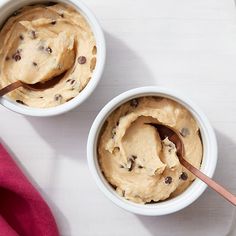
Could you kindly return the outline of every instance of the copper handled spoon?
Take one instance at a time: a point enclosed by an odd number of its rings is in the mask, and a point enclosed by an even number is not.
[[[184,158],[185,152],[183,143],[179,135],[174,131],[170,128],[164,125],[156,124],[149,124],[153,126],[158,130],[160,137],[163,141],[167,136],[169,140],[175,144],[177,151],[177,155],[181,164],[193,174],[204,182],[210,187],[222,196],[231,203],[236,206],[236,197],[219,184],[204,174],[199,170],[192,165],[187,161]]]
[[[44,90],[50,88],[54,86],[62,79],[66,72],[64,72],[64,73],[49,80],[44,82],[40,82],[33,84],[28,84],[23,82],[19,80],[1,89],[0,90],[0,97],[1,97],[14,90],[20,87],[22,87],[31,90],[35,91],[39,91]]]

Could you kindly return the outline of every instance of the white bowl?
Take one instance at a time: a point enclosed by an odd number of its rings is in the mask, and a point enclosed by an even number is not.
[[[55,107],[49,108],[35,108],[29,107],[19,104],[5,96],[5,97],[0,98],[0,104],[13,111],[24,115],[44,117],[58,115],[67,112],[72,109],[73,109],[79,105],[87,99],[95,89],[101,77],[104,67],[106,55],[106,50],[105,41],[104,37],[103,32],[97,20],[92,12],[79,0],[53,0],[53,2],[60,2],[68,4],[72,6],[78,10],[85,18],[89,24],[94,34],[96,40],[97,52],[97,62],[96,67],[93,73],[92,78],[83,91],[70,101],[64,104]],[[39,0],[0,0],[0,25],[15,11],[24,6],[32,4],[45,2],[49,2],[51,1]]]
[[[99,166],[97,155],[97,147],[98,139],[102,126],[109,115],[118,107],[122,104],[134,98],[146,96],[152,96],[165,97],[176,101],[181,104],[190,111],[199,125],[204,149],[201,171],[211,178],[214,173],[217,161],[217,144],[214,131],[207,118],[197,105],[192,102],[181,94],[169,89],[158,87],[142,87],[140,88],[130,90],[116,97],[107,104],[101,111],[96,118],[91,128],[88,139],[87,148],[87,155],[89,168],[98,186],[105,195],[114,203],[124,209],[137,214],[154,216],[170,214],[180,210],[186,207],[195,201],[203,193],[207,186],[201,180],[197,179],[180,195],[174,198],[158,203],[144,205],[131,202],[119,196],[116,192],[110,185],[104,177]]]

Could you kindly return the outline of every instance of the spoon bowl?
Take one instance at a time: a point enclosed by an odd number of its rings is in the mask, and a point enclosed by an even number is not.
[[[236,206],[236,196],[235,196],[219,184],[206,175],[196,168],[194,166],[184,159],[185,154],[183,141],[182,140],[180,136],[171,128],[165,125],[159,124],[148,124],[156,128],[159,134],[161,139],[163,140],[167,138],[176,145],[176,153],[178,157],[181,164],[188,170],[198,178],[200,179],[219,194],[235,206]]]

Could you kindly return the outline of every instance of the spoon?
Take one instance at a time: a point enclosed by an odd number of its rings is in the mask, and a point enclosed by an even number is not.
[[[161,139],[164,140],[167,136],[169,140],[175,144],[177,151],[177,155],[181,164],[193,174],[204,182],[210,187],[227,200],[235,206],[236,206],[236,197],[219,184],[207,176],[184,159],[185,152],[184,147],[182,140],[178,134],[173,130],[167,126],[159,124],[149,124],[155,127],[159,133]]]
[[[23,82],[19,80],[1,89],[0,90],[0,97],[1,97],[14,90],[20,87],[22,87],[29,90],[35,91],[39,91],[47,89],[53,87],[62,79],[66,72],[63,73],[51,79],[44,82],[40,82],[33,84],[28,84]]]

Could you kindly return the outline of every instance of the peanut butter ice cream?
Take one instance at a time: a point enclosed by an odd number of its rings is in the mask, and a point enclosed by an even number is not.
[[[53,107],[64,103],[72,99],[81,92],[92,78],[92,74],[96,64],[96,44],[94,36],[85,18],[77,11],[68,5],[60,4],[54,4],[27,6],[15,12],[6,22],[0,32],[0,39],[1,43],[0,48],[0,88],[4,87],[18,80],[20,80],[28,84],[42,83],[57,76],[61,76],[60,82],[52,88],[47,89],[43,91],[32,91],[24,88],[20,88],[8,94],[8,97],[20,103],[33,107],[42,108]]]
[[[168,138],[161,140],[157,130],[149,124],[163,124],[168,126],[180,134],[185,147],[186,156],[186,160],[199,169],[201,164],[203,153],[203,149],[198,126],[191,113],[178,103],[169,99],[154,97],[144,97],[133,100],[122,105],[109,116],[102,130],[98,145],[98,157],[101,169],[108,182],[115,188],[118,194],[127,199],[137,203],[145,203],[156,202],[177,196],[182,193],[193,181],[195,177],[181,165],[176,154],[176,147]]]

